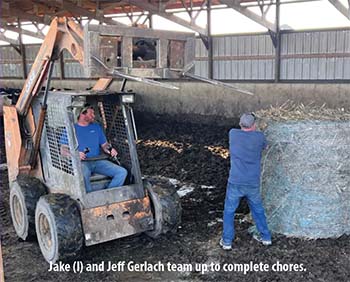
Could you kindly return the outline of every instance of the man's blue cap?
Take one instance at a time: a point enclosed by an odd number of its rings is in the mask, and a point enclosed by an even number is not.
[[[246,128],[250,128],[254,125],[255,121],[255,116],[251,113],[245,113],[240,117],[240,121],[239,125],[242,127]]]

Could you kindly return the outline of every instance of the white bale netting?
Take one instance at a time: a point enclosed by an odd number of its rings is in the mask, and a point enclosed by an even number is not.
[[[312,114],[313,109],[302,106],[294,106],[293,108],[284,112],[279,111],[276,115],[276,110],[268,112],[259,112],[258,115],[263,118],[266,136],[270,146],[262,158],[262,195],[269,226],[272,232],[280,233],[289,236],[311,238],[335,238],[345,234],[350,234],[350,115],[341,110],[337,111],[332,110],[320,109]]]

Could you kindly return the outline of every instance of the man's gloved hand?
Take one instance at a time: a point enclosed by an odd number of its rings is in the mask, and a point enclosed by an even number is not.
[[[90,152],[90,150],[87,146],[84,150],[84,152],[79,152],[80,160],[86,160],[87,156],[86,154]]]
[[[111,147],[110,151],[110,155],[113,157],[115,157],[119,154],[118,153],[115,149]]]
[[[108,144],[108,146],[106,148],[108,151],[111,157],[111,160],[117,164],[120,165],[120,163],[117,157],[118,153],[116,149],[113,148],[111,144]]]

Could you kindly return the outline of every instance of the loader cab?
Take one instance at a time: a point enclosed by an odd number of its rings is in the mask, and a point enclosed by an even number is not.
[[[10,180],[10,207],[12,221],[17,235],[25,241],[36,235],[43,256],[47,262],[68,261],[78,258],[84,246],[90,246],[128,236],[143,233],[153,238],[176,230],[181,221],[181,203],[175,188],[168,180],[156,177],[142,179],[136,149],[136,130],[131,106],[134,99],[134,93],[109,93],[52,91],[47,97],[47,108],[44,120],[40,119],[41,105],[44,100],[43,95],[36,96],[30,105],[36,125],[39,119],[44,126],[41,136],[37,169],[42,173],[38,176],[19,174],[15,180]],[[108,140],[119,152],[121,165],[129,171],[128,179],[123,186],[86,193],[74,124],[76,120],[77,113],[86,102],[93,105],[99,122],[104,129]],[[104,184],[105,178],[97,175],[90,179],[96,187]],[[32,137],[27,134],[22,137],[23,145],[30,149]],[[62,138],[67,148],[67,154],[61,154]],[[9,134],[19,133],[9,126],[5,128]],[[7,111],[12,111],[8,106]],[[7,120],[9,124],[13,120]]]
[[[74,199],[79,200],[85,207],[92,207],[110,201],[117,202],[135,198],[144,198],[144,192],[135,142],[136,136],[136,129],[133,115],[132,104],[134,100],[135,94],[131,92],[114,93],[72,92],[54,91],[48,95],[48,108],[40,151],[41,153],[45,183],[52,192],[68,194]],[[114,188],[104,189],[111,180],[107,176],[95,174],[91,176],[90,182],[94,192],[86,193],[85,185],[83,177],[81,161],[79,157],[78,143],[74,126],[79,112],[87,102],[95,109],[95,120],[103,129],[107,139],[118,152],[118,157],[121,166],[127,170],[128,174],[123,186]],[[34,114],[39,109],[41,97],[39,96],[33,106]],[[102,154],[95,159],[108,159],[107,155]],[[63,143],[65,147],[65,153],[61,153]]]

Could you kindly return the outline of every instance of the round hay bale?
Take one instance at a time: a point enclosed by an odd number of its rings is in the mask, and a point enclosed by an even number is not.
[[[313,120],[310,115],[310,110],[305,109],[305,114],[300,113],[300,107],[284,112],[278,119],[276,115],[269,115],[265,112],[259,113],[259,116],[264,115],[263,121],[269,146],[263,157],[262,164],[262,195],[269,226],[272,232],[280,233],[289,236],[311,238],[335,238],[345,234],[350,234],[350,120],[349,115],[341,110],[330,115],[322,114],[322,109],[317,117],[323,116],[323,120]]]

